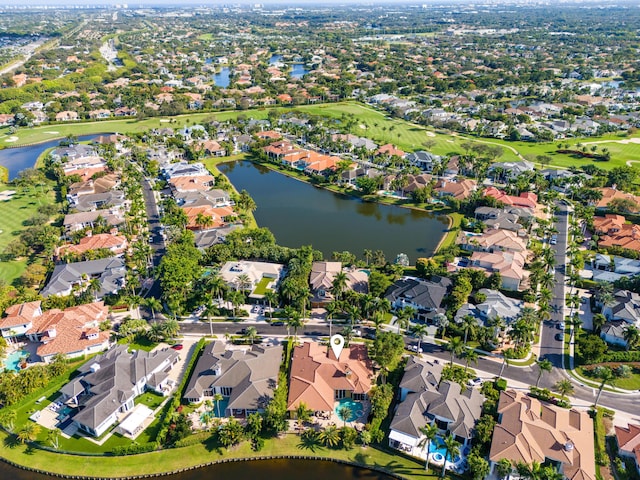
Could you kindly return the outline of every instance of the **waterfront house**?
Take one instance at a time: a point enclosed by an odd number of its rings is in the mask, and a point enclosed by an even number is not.
[[[273,391],[277,386],[278,374],[282,358],[283,347],[279,345],[266,347],[258,345],[232,350],[226,349],[225,342],[215,341],[206,346],[195,367],[182,398],[191,403],[199,403],[212,398],[216,394],[221,394],[224,398],[224,406],[220,411],[220,416],[233,416],[246,418],[251,413],[262,412],[273,396]]]

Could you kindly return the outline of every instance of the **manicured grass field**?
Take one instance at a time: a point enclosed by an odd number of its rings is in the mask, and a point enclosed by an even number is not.
[[[283,439],[266,439],[264,447],[260,452],[252,452],[250,443],[245,441],[241,445],[228,449],[220,449],[208,443],[188,447],[165,450],[146,454],[121,457],[87,457],[54,453],[46,451],[35,450],[23,445],[16,444],[4,431],[0,435],[0,456],[18,464],[55,473],[61,473],[69,475],[85,475],[89,472],[99,472],[101,478],[122,477],[157,473],[175,470],[228,458],[244,458],[258,456],[287,455],[305,455],[349,461],[364,466],[378,467],[406,478],[437,480],[439,471],[432,470],[427,474],[422,463],[397,454],[391,454],[373,447],[362,448],[358,447],[348,450],[329,449],[318,445],[306,446],[300,436],[288,433]]]
[[[0,191],[11,190],[15,190],[16,194],[9,200],[5,201],[0,201],[0,254],[10,242],[19,237],[21,231],[27,227],[22,223],[37,213],[38,206],[48,203],[53,203],[54,199],[53,192],[47,195],[37,198],[30,196],[29,192],[24,192],[19,188],[8,187],[0,185]],[[0,279],[10,284],[22,274],[27,265],[27,259],[23,258],[19,260],[6,261],[0,262]]]

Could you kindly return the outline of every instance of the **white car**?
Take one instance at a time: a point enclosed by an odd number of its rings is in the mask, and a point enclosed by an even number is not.
[[[482,383],[482,382],[481,378],[477,377],[476,378],[468,380],[468,385],[472,387],[480,386]]]

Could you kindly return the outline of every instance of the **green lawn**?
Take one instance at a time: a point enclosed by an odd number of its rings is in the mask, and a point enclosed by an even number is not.
[[[153,342],[144,336],[138,336],[131,342],[127,342],[126,339],[122,339],[118,340],[118,344],[125,344],[129,343],[129,351],[140,350],[149,352],[159,344]]]
[[[29,192],[24,192],[18,188],[9,187],[0,185],[0,191],[9,190],[14,190],[17,192],[9,201],[0,201],[0,253],[2,253],[8,244],[13,240],[19,237],[20,234],[26,227],[23,222],[37,213],[37,208],[41,205],[54,202],[54,192],[51,192],[47,195],[36,197],[32,196]],[[0,270],[0,279],[10,284],[22,274],[27,265],[28,259],[23,257],[22,259],[9,261],[3,261]]]
[[[144,404],[152,410],[154,410],[159,407],[166,398],[156,393],[152,392],[146,392],[141,395],[135,398],[135,404]]]
[[[271,278],[263,277],[258,283],[253,293],[259,295],[263,295],[269,290],[271,290],[266,287],[274,280]]]
[[[245,442],[230,449],[221,449],[209,443],[145,454],[122,457],[89,457],[59,454],[47,451],[35,450],[23,445],[18,445],[3,432],[0,435],[0,456],[18,464],[55,473],[71,475],[86,475],[86,472],[100,472],[101,478],[118,477],[151,474],[175,470],[229,458],[248,458],[258,456],[287,455],[303,455],[343,460],[367,467],[377,467],[406,478],[437,480],[439,471],[433,471],[427,474],[422,463],[395,453],[391,453],[371,447],[363,448],[359,447],[348,450],[336,450],[314,445],[305,445],[298,435],[290,434],[281,439],[268,439],[260,452],[253,452],[249,443]]]

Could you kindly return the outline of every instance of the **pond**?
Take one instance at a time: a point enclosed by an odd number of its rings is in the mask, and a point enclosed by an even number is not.
[[[332,252],[348,250],[361,258],[364,250],[382,250],[388,260],[393,261],[399,253],[406,253],[413,264],[417,258],[431,256],[448,228],[448,219],[444,216],[431,214],[421,211],[363,201],[356,198],[337,194],[312,186],[248,161],[223,163],[219,168],[229,179],[238,191],[245,189],[258,205],[254,215],[259,226],[270,228],[280,245],[297,248],[309,244],[323,252],[325,258],[331,258]]]
[[[259,461],[226,463],[189,471],[180,474],[158,477],[162,479],[173,480],[202,480],[214,478],[222,479],[231,478],[235,480],[252,480],[256,478],[266,478],[282,480],[298,480],[303,477],[307,480],[350,480],[354,479],[369,480],[391,480],[392,477],[366,469],[349,466],[326,461],[296,460],[282,460],[265,460]],[[15,480],[52,480],[58,477],[32,473],[21,470],[0,462],[0,478]],[[88,470],[87,475],[99,476],[101,472]]]
[[[56,139],[45,142],[23,147],[11,148],[6,148],[0,151],[0,164],[8,169],[9,173],[9,180],[14,179],[20,171],[29,168],[34,167],[38,157],[45,150],[59,145],[60,139]],[[78,136],[78,141],[89,141],[100,135],[98,134]]]
[[[223,88],[227,88],[230,83],[230,71],[229,67],[223,67],[220,72],[213,75],[213,78],[216,86]]]
[[[293,64],[292,66],[292,70],[290,74],[291,78],[302,78],[309,70],[305,68],[306,67],[302,64]]]

